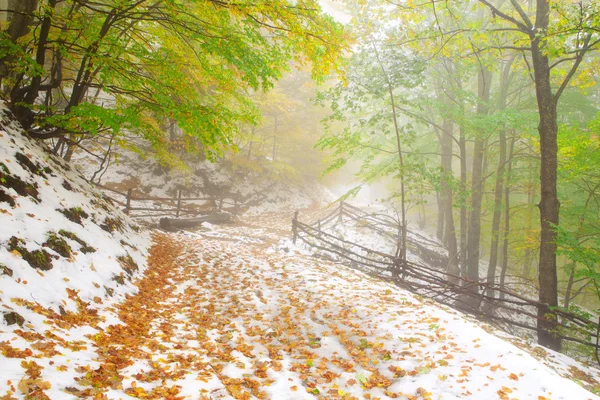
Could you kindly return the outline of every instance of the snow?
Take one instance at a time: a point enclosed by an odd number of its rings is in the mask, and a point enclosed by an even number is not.
[[[245,215],[249,217],[271,213],[306,209],[312,207],[320,207],[334,201],[335,197],[330,191],[316,181],[297,183],[279,181],[251,173],[237,171],[227,159],[214,163],[207,160],[188,162],[189,170],[168,169],[159,167],[155,160],[143,158],[136,153],[123,148],[118,148],[119,157],[118,162],[112,163],[102,177],[102,184],[123,193],[129,188],[135,188],[134,197],[142,197],[175,198],[179,189],[186,187],[183,198],[198,197],[218,200],[225,197],[229,201],[225,205],[229,207],[233,206],[233,198],[238,198]],[[98,161],[82,155],[76,162],[90,179],[98,168]],[[168,205],[155,201],[134,201],[133,207],[163,209],[172,208],[175,203]],[[212,209],[211,201],[190,201],[185,204],[198,206],[203,209]],[[143,220],[153,223],[158,222],[158,218],[151,217],[152,212],[136,212],[136,216],[145,216]],[[120,197],[109,192],[111,196]],[[142,149],[144,144],[138,144]],[[123,201],[122,197],[116,199]]]
[[[39,186],[39,202],[11,191],[16,207],[0,202],[0,263],[11,269],[14,275],[0,274],[0,311],[15,311],[26,319],[23,327],[0,322],[0,397],[70,399],[79,397],[130,398],[233,399],[267,398],[274,399],[467,399],[599,399],[586,388],[598,388],[599,370],[495,329],[491,326],[332,261],[316,259],[308,247],[290,243],[290,222],[295,208],[310,207],[301,217],[313,221],[329,212],[315,206],[309,196],[291,185],[281,185],[267,202],[257,206],[251,216],[232,225],[208,225],[193,232],[167,234],[154,232],[151,249],[149,233],[135,230],[133,222],[109,204],[75,171],[68,171],[36,144],[21,135],[17,126],[4,114],[0,139],[0,159],[15,177]],[[97,250],[85,255],[76,241],[67,239],[75,251],[69,258],[54,253],[53,268],[47,271],[34,270],[20,255],[7,249],[11,236],[21,237],[29,251],[41,249],[49,231],[69,230]],[[337,234],[392,253],[395,243],[372,237],[361,226],[339,225]],[[52,168],[44,177],[32,174],[17,163],[16,152],[24,153],[34,163]],[[124,271],[117,258],[129,254],[141,268],[120,284],[113,278]],[[71,221],[55,209],[79,207],[90,215],[79,224]],[[120,217],[125,226],[111,233],[99,227],[107,217]],[[433,239],[417,234],[412,239],[439,250]],[[73,190],[63,187],[66,178]]]
[[[13,119],[4,106],[0,106],[0,162],[4,165],[1,172],[28,184],[37,186],[38,198],[20,195],[3,180],[2,191],[15,201],[14,207],[7,201],[0,201],[0,281],[0,342],[17,349],[31,348],[31,344],[23,338],[35,334],[49,334],[49,319],[55,319],[60,313],[72,316],[79,315],[83,304],[88,303],[87,308],[90,312],[122,300],[125,295],[133,293],[136,289],[126,274],[121,285],[113,278],[124,272],[118,257],[129,255],[137,264],[139,269],[133,276],[140,276],[144,271],[150,238],[148,232],[133,230],[135,224],[103,199],[101,193],[90,186],[77,170],[69,170],[61,161],[50,156],[49,152],[24,136],[20,127]],[[36,359],[44,369],[53,369],[61,365],[76,365],[83,359],[88,361],[95,355],[85,336],[96,331],[89,326],[76,325],[66,329],[51,330],[57,335],[53,357]],[[28,251],[45,250],[51,255],[52,269],[42,270],[33,268],[18,250],[11,250],[9,242],[12,237],[21,239],[23,248]],[[23,377],[22,359],[2,357],[1,391],[17,385]],[[48,240],[50,233],[62,237],[73,251],[68,258],[49,248],[41,246]],[[68,219],[59,210],[79,208],[90,216],[79,224]],[[100,227],[108,217],[123,220],[122,228],[109,233]],[[7,325],[6,314],[14,312],[25,319],[21,328],[18,324]],[[64,373],[52,384],[60,386],[61,382],[71,382],[77,374],[73,371]],[[17,157],[18,153],[43,171],[35,175]],[[41,345],[31,351],[35,358],[52,348]],[[64,398],[64,392],[52,390],[46,392],[52,398]],[[78,240],[94,248],[94,252],[84,252]],[[60,233],[61,229],[71,233],[73,238],[63,237]],[[1,352],[6,355],[7,348]]]

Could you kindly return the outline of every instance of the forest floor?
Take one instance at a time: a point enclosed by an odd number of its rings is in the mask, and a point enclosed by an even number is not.
[[[241,224],[220,229],[173,234],[155,233],[145,276],[137,282],[138,291],[121,303],[107,304],[100,311],[90,310],[84,302],[77,317],[50,316],[45,335],[18,334],[30,347],[17,349],[18,340],[2,343],[2,353],[29,359],[0,373],[7,384],[6,400],[28,393],[29,398],[80,398],[251,399],[450,399],[595,399],[599,398],[560,374],[581,380],[592,379],[582,370],[560,363],[559,357],[540,349],[531,353],[489,333],[491,328],[381,281],[377,281],[345,267],[273,246],[286,233],[287,218],[275,214],[257,221],[262,226]],[[550,365],[535,358],[550,359]]]

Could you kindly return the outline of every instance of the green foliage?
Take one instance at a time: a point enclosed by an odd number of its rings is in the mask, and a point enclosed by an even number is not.
[[[52,257],[46,250],[42,249],[30,251],[25,247],[25,241],[21,239],[14,236],[10,238],[8,245],[8,249],[11,251],[17,251],[23,258],[32,268],[39,269],[43,271],[49,270],[53,268],[52,261]]]
[[[47,235],[47,239],[43,246],[47,247],[53,250],[63,257],[67,258],[71,256],[72,250],[68,244],[62,237],[55,233],[52,232]]]
[[[596,190],[600,185],[600,177],[596,174],[600,167],[600,140],[598,133],[600,126],[600,113],[587,126],[581,127],[577,125],[567,126],[562,126],[559,132],[559,153],[560,157],[559,180],[559,191],[561,202],[561,222],[557,229],[557,241],[559,254],[565,255],[569,261],[576,264],[575,277],[583,277],[591,282],[590,288],[600,299],[600,272],[597,267],[600,263],[600,229],[597,224],[600,210],[600,199]]]
[[[36,19],[29,32],[14,44],[5,33],[0,38],[0,66],[6,70],[3,95],[13,103],[19,117],[39,138],[84,135],[87,139],[106,132],[125,142],[125,135],[133,133],[149,141],[159,158],[168,165],[177,163],[165,145],[168,140],[163,128],[166,121],[174,121],[191,140],[187,150],[204,151],[210,159],[233,147],[239,124],[258,123],[259,111],[250,97],[253,92],[269,90],[291,65],[311,65],[313,79],[320,80],[338,68],[338,58],[346,46],[344,28],[322,13],[317,0],[304,0],[295,5],[286,0],[229,2],[176,0],[162,1],[102,0],[94,3],[66,0],[54,8],[46,1],[40,1],[41,18]],[[35,49],[40,46],[47,48],[45,66],[37,65]],[[37,34],[45,17],[52,23],[47,37]],[[32,84],[36,76],[51,89],[34,88]],[[45,101],[31,102],[31,92]],[[36,124],[32,125],[31,115],[36,118]]]

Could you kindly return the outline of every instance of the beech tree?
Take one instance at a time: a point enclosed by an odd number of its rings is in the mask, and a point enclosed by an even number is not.
[[[312,66],[313,79],[321,79],[336,69],[339,56],[346,46],[342,27],[322,12],[316,0],[289,1],[285,0],[248,2],[183,0],[168,1],[130,0],[41,0],[24,2],[7,11],[11,20],[0,38],[0,69],[3,87],[2,95],[32,137],[40,139],[59,139],[58,152],[64,143],[69,148],[64,154],[68,159],[79,138],[124,130],[137,133],[151,142],[160,156],[164,151],[164,133],[162,127],[166,121],[174,121],[185,134],[198,140],[198,147],[213,157],[232,146],[232,140],[240,123],[255,123],[260,115],[247,94],[253,91],[268,90],[293,63]]]

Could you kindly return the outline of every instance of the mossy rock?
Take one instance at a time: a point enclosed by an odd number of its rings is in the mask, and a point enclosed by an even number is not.
[[[39,250],[29,251],[25,248],[25,241],[14,236],[9,240],[8,247],[10,251],[15,250],[20,253],[23,259],[28,262],[31,267],[37,269],[44,271],[49,270],[53,268],[52,261],[52,257],[47,251],[43,249]]]
[[[32,161],[25,155],[19,152],[15,154],[16,161],[24,168],[28,170],[33,174],[40,176],[44,178],[48,178],[47,177],[44,170],[38,165]]]
[[[13,270],[7,267],[3,264],[0,264],[0,275],[6,275],[10,277],[14,276],[13,275]]]
[[[122,232],[123,227],[123,223],[120,219],[116,218],[106,217],[103,224],[99,226],[104,230],[110,233],[117,231]]]
[[[64,239],[55,233],[51,232],[47,237],[47,241],[42,246],[47,247],[53,250],[57,253],[63,257],[68,258],[72,255],[72,249]]]
[[[67,180],[63,180],[62,187],[69,191],[74,191],[73,187],[72,186]]]
[[[88,245],[85,241],[81,239],[75,234],[71,232],[65,230],[61,230],[60,229],[59,234],[64,237],[74,241],[81,245],[80,250],[80,251],[85,254],[92,253],[96,251],[97,250],[93,247]]]
[[[16,205],[16,203],[14,199],[7,193],[1,188],[0,189],[0,204],[1,202],[5,202],[8,203],[13,209]]]
[[[120,256],[117,258],[121,265],[124,271],[130,276],[132,276],[134,272],[138,271],[139,269],[138,265],[137,264],[129,254],[125,255],[127,256]]]
[[[85,219],[89,218],[89,214],[88,214],[83,210],[79,207],[74,207],[67,209],[63,209],[57,210],[60,212],[68,219],[73,222],[77,223],[83,226],[83,219]]]
[[[37,189],[37,184],[30,184],[25,182],[18,177],[11,174],[9,170],[4,163],[0,163],[0,186],[11,188],[21,196],[27,196],[31,197],[37,201],[40,202],[39,193]]]
[[[3,317],[8,326],[16,324],[20,327],[23,327],[25,320],[21,315],[13,311],[14,312],[3,312],[4,316]]]

